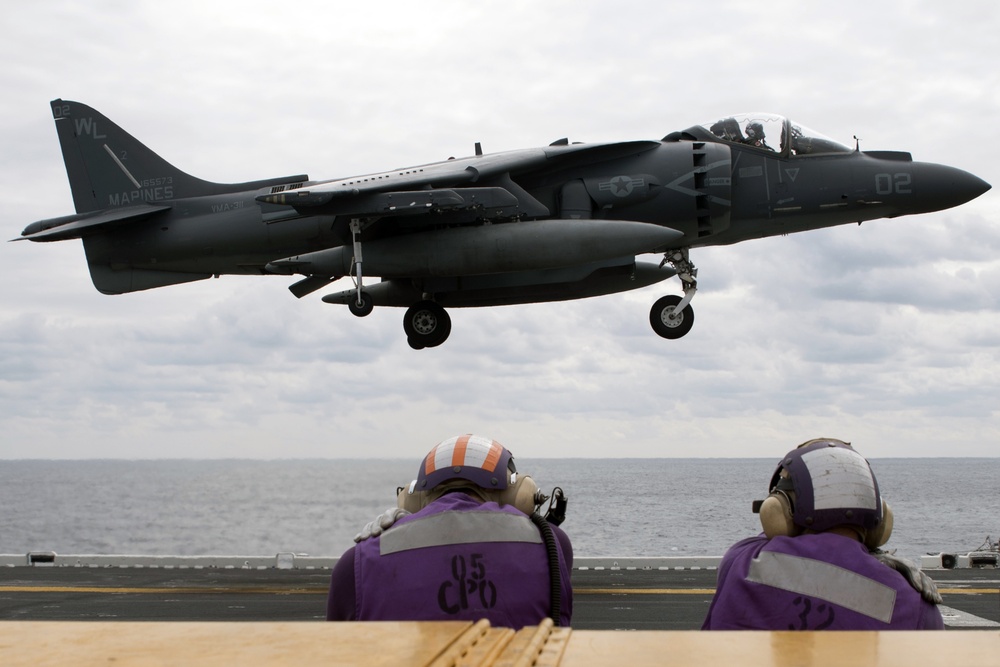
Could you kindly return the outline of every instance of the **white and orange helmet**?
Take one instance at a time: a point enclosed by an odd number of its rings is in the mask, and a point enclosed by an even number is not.
[[[416,482],[416,491],[429,491],[440,484],[453,479],[465,479],[479,488],[501,490],[506,489],[510,481],[510,475],[517,475],[511,452],[496,441],[482,436],[467,434],[446,439],[434,447],[422,461]]]
[[[431,449],[421,462],[417,478],[406,488],[401,489],[398,499],[398,506],[415,512],[440,495],[442,488],[470,488],[487,500],[495,500],[502,505],[511,504],[528,515],[534,510],[537,487],[530,476],[518,474],[511,452],[499,443],[487,437],[471,434],[466,434],[445,439]]]

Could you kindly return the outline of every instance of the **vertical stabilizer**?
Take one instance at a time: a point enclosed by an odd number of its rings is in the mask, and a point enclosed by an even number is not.
[[[198,179],[176,168],[96,110],[81,103],[58,99],[50,102],[77,213],[82,213],[140,204],[144,202],[165,202],[170,200],[250,190],[273,184],[308,180],[305,175],[235,184],[221,184]]]

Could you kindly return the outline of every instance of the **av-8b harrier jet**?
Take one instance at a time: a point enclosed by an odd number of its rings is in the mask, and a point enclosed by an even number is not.
[[[684,294],[663,296],[653,304],[649,318],[655,333],[672,340],[691,330],[697,271],[689,256],[691,249],[875,219],[942,210],[965,203],[987,191],[991,186],[971,173],[943,165],[913,161],[909,153],[852,149],[781,116],[759,113],[733,115],[653,140],[587,144],[558,140],[547,146],[485,155],[477,143],[472,156],[341,179],[314,182],[301,175],[235,184],[204,182],[177,169],[98,112],[82,103],[55,99],[51,104],[77,214],[29,224],[21,237],[35,241],[82,239],[93,283],[102,294],[121,294],[229,274],[303,276],[288,289],[299,298],[349,276],[354,287],[322,297],[323,302],[346,305],[355,315],[366,316],[376,306],[406,307],[402,326],[413,349],[440,346],[450,334],[451,321],[445,307],[477,307],[577,299],[637,289],[677,276]],[[663,255],[653,261],[639,260],[639,255]]]

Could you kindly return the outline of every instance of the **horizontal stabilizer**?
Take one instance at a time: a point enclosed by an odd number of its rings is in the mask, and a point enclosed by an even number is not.
[[[172,206],[162,205],[141,205],[73,215],[39,221],[29,224],[22,233],[22,237],[34,241],[45,242],[81,238],[92,233],[105,230],[109,227],[145,220],[156,214],[170,210]]]

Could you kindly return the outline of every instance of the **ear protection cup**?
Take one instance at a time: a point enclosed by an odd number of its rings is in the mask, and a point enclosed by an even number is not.
[[[778,492],[771,495],[762,502],[759,512],[760,521],[765,534],[769,539],[779,536],[796,536],[802,532],[793,522],[791,508],[787,497],[784,493]],[[876,527],[866,531],[864,543],[871,551],[887,543],[892,533],[894,522],[892,509],[883,498],[882,503],[882,520]]]
[[[493,491],[486,491],[487,496],[499,495],[496,499],[500,505],[512,505],[520,511],[529,516],[534,512],[536,505],[535,498],[539,490],[537,485],[529,475],[517,475],[514,483],[508,483],[507,488],[499,492]],[[397,507],[412,513],[419,511],[437,497],[446,485],[441,485],[430,491],[415,491],[416,479],[410,485],[401,488],[397,496]]]
[[[531,477],[527,475],[517,475],[516,479],[513,483],[509,483],[507,488],[500,492],[500,505],[512,505],[520,511],[529,516],[535,511],[536,504],[535,498],[539,489],[537,485]]]
[[[791,505],[787,496],[782,490],[768,496],[762,503],[759,510],[759,517],[763,531],[768,538],[772,538],[780,536],[796,536],[801,532],[793,521]]]
[[[427,505],[427,491],[415,491],[416,479],[407,486],[401,488],[397,497],[397,507],[405,510],[411,513],[415,513]]]
[[[872,550],[882,546],[887,543],[891,535],[893,527],[893,514],[891,508],[883,497],[882,502],[882,519],[878,525],[867,532],[865,540],[865,545]]]

